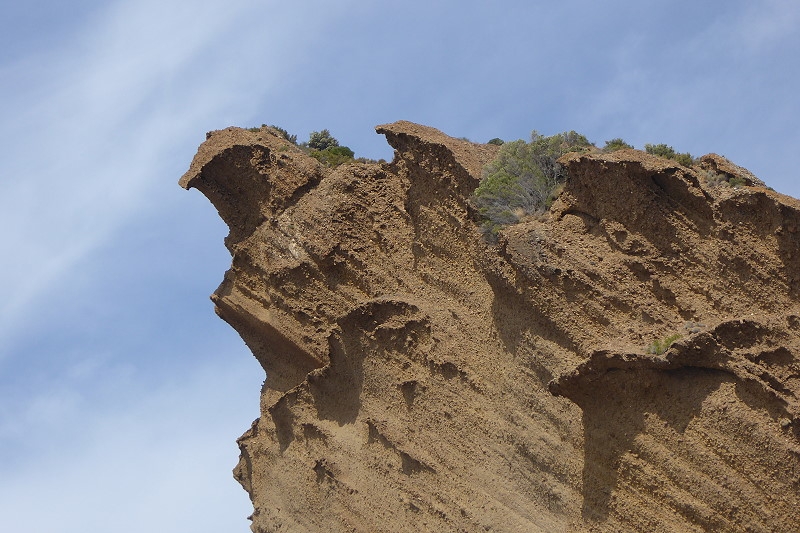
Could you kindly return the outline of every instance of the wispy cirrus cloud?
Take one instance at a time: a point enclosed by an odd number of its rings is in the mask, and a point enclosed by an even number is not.
[[[14,328],[15,321],[25,314],[25,306],[108,235],[144,201],[143,194],[158,172],[158,159],[165,150],[174,149],[180,132],[223,103],[210,97],[206,106],[182,107],[183,102],[199,101],[192,94],[182,100],[179,94],[159,95],[160,88],[176,80],[199,53],[235,20],[236,8],[219,13],[219,17],[194,18],[196,25],[182,24],[177,12],[167,13],[153,2],[116,3],[97,15],[79,39],[50,52],[2,66],[2,78],[24,82],[24,88],[11,83],[3,84],[1,97],[14,104],[4,118],[0,138],[9,151],[0,163],[4,192],[0,200],[0,234],[8,255],[0,267],[2,278],[15,281],[8,286],[0,310],[0,338]],[[157,18],[161,23],[154,29],[145,18]],[[163,121],[173,108],[173,123]]]
[[[0,130],[0,142],[8,150],[0,165],[3,194],[0,198],[0,236],[7,258],[0,265],[0,276],[11,281],[0,304],[0,355],[6,338],[13,333],[35,299],[39,298],[73,266],[113,233],[125,219],[161,200],[149,194],[158,178],[173,181],[183,171],[204,132],[252,115],[262,98],[303,50],[303,43],[294,43],[293,34],[301,24],[311,28],[323,22],[331,6],[318,5],[312,15],[301,20],[296,7],[268,6],[246,0],[161,3],[151,0],[113,2],[86,18],[83,26],[70,33],[75,38],[29,57],[19,57],[0,68],[0,98],[10,103]]]
[[[327,126],[344,142],[360,138],[386,149],[370,126],[402,118],[428,123],[454,135],[475,135],[475,140],[575,128],[598,142],[620,135],[633,142],[669,142],[680,150],[720,150],[785,192],[799,191],[788,173],[783,187],[760,169],[789,170],[792,159],[775,157],[797,146],[796,70],[790,69],[797,40],[797,10],[791,0],[774,0],[755,7],[736,1],[723,8],[685,1],[652,7],[628,2],[541,4],[515,0],[498,7],[482,2],[410,2],[388,6],[351,0],[227,1],[88,0],[49,21],[63,25],[13,42],[38,44],[33,50],[0,56],[0,99],[5,105],[1,124],[0,273],[5,282],[0,314],[0,450],[0,529],[23,532],[100,530],[127,518],[115,531],[169,530],[220,531],[240,522],[245,531],[248,499],[229,477],[237,453],[232,441],[257,413],[261,370],[233,332],[215,318],[205,295],[216,285],[229,261],[221,242],[225,230],[202,195],[180,191],[176,183],[208,129],[275,121],[300,135]]]
[[[213,210],[200,195],[190,196],[176,185],[207,130],[241,122],[256,114],[264,96],[290,70],[307,45],[294,36],[301,28],[313,31],[337,7],[320,2],[312,17],[301,17],[300,5],[272,5],[248,0],[175,2],[125,0],[97,5],[52,43],[27,55],[16,53],[0,65],[0,98],[6,105],[0,131],[4,153],[0,161],[0,244],[3,250],[0,273],[6,283],[0,305],[0,445],[0,530],[27,532],[104,530],[112,524],[115,531],[170,530],[219,531],[239,522],[246,531],[247,497],[229,476],[237,454],[233,441],[256,415],[263,372],[234,333],[220,323],[226,334],[193,341],[193,329],[209,333],[208,321],[218,322],[205,295],[215,286],[206,279],[198,290],[197,278],[207,273],[206,256],[187,257],[201,233],[226,256]],[[187,202],[183,217],[198,216],[197,227],[171,213],[178,195]],[[217,281],[224,268],[215,257],[213,279]],[[181,300],[184,285],[198,296]],[[200,202],[207,208],[200,222]]]

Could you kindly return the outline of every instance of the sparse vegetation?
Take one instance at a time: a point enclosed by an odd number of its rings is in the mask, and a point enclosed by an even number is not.
[[[673,159],[683,166],[687,167],[691,167],[695,163],[695,159],[691,154],[687,152],[688,153],[680,153]]]
[[[345,146],[331,146],[322,150],[311,150],[309,155],[329,167],[336,167],[344,163],[350,162],[354,160],[354,152],[349,148]]]
[[[736,176],[731,177],[723,173],[720,173],[709,170],[704,170],[701,172],[701,176],[705,181],[707,186],[712,188],[717,187],[726,187],[739,188],[746,185],[746,182],[744,178]]]
[[[746,185],[746,181],[743,178],[735,176],[731,177],[728,181],[729,185],[734,188],[739,188]]]
[[[651,354],[660,355],[666,352],[674,342],[681,338],[681,334],[674,334],[661,339],[658,339],[653,342],[646,348],[646,353]]]
[[[370,164],[385,164],[386,160],[382,158],[377,160],[375,159],[363,157],[355,158],[355,162],[359,163]]]
[[[603,148],[603,152],[611,152],[622,149],[631,149],[634,147],[620,138],[616,138],[611,140],[606,141],[605,145]]]
[[[289,132],[281,127],[274,125],[269,126],[275,130],[282,135],[284,139],[297,146],[297,136],[295,135],[289,134]],[[262,125],[262,127],[264,126],[266,125]]]
[[[268,127],[273,129],[277,131],[284,139],[297,146],[297,136],[295,135],[289,134],[289,132],[283,128],[275,125],[269,125],[263,124],[259,127],[253,127],[247,128],[248,131],[253,132],[257,132],[263,129]]]
[[[729,185],[727,176],[723,174],[709,170],[702,170],[700,173],[701,178],[705,181],[706,185],[711,188]]]
[[[647,153],[674,160],[680,164],[689,167],[694,163],[694,157],[689,153],[677,153],[672,146],[662,143],[660,144],[645,144],[645,150]]]
[[[363,163],[386,163],[383,159],[378,161],[361,157],[356,160],[353,150],[346,146],[341,146],[339,142],[328,129],[310,132],[309,141],[298,144],[296,135],[291,134],[285,129],[279,126],[262,124],[261,127],[246,128],[253,133],[268,127],[280,134],[283,139],[296,146],[309,155],[328,167],[336,167],[342,164],[356,161]],[[284,144],[279,150],[285,150],[290,147]]]
[[[533,130],[530,143],[521,140],[503,143],[497,156],[484,170],[484,177],[471,198],[472,204],[485,219],[481,226],[484,233],[490,240],[496,237],[497,232],[504,226],[518,222],[523,216],[543,211],[549,206],[558,187],[565,179],[561,166],[555,161],[567,152],[586,151],[594,146],[583,136],[573,131],[546,137]]]
[[[659,144],[645,144],[645,151],[650,154],[656,155],[662,157],[672,159],[675,157],[676,153],[673,147],[663,143]]]

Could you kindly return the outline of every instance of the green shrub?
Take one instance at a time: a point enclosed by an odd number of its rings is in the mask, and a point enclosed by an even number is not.
[[[705,181],[707,186],[712,188],[715,187],[726,187],[739,188],[746,185],[746,181],[744,178],[736,176],[730,176],[726,174],[716,172],[709,170],[700,170],[700,175]]]
[[[746,185],[746,182],[744,178],[738,177],[734,176],[736,177],[731,177],[728,181],[729,185],[734,188],[739,188]]]
[[[678,153],[673,159],[677,162],[683,166],[687,167],[691,167],[695,161],[693,156],[689,153]]]
[[[500,146],[504,144],[504,142],[502,139],[498,138],[494,138],[490,140],[486,143],[488,144]]]
[[[681,338],[681,334],[674,334],[661,339],[657,339],[646,348],[647,354],[653,354],[660,355],[666,352],[672,344],[676,341]]]
[[[694,159],[690,153],[677,153],[672,146],[662,143],[657,145],[649,144],[645,144],[645,150],[647,153],[673,160],[684,166],[690,167],[694,163]]]
[[[344,163],[354,161],[354,152],[349,148],[345,146],[337,146],[328,147],[322,150],[312,150],[309,155],[313,157],[325,165],[331,167],[336,167]]]
[[[471,197],[471,203],[485,219],[481,226],[485,235],[491,239],[504,226],[518,222],[521,217],[543,211],[552,201],[553,193],[565,178],[562,167],[555,161],[567,152],[588,150],[593,146],[584,136],[572,131],[546,137],[533,130],[530,143],[522,140],[503,143],[495,159],[486,166],[483,179]]]
[[[666,144],[662,143],[660,144],[645,144],[645,150],[647,153],[670,159],[674,158],[676,154],[674,148]]]
[[[611,152],[622,149],[631,149],[634,147],[620,138],[616,138],[605,142],[603,149],[604,152]]]
[[[323,129],[322,131],[316,132],[312,132],[307,143],[307,147],[313,150],[323,151],[326,149],[339,146],[339,142],[331,134],[329,130]]]

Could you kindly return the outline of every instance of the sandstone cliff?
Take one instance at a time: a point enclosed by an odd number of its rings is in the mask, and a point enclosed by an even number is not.
[[[395,150],[393,162],[324,168],[266,127],[257,133],[235,128],[210,133],[180,184],[206,194],[231,229],[225,243],[234,259],[213,299],[218,314],[238,331],[266,372],[259,420],[238,440],[242,455],[234,473],[253,501],[252,531],[449,531],[540,532],[569,531],[800,531],[800,202],[767,189],[752,174],[713,154],[692,169],[635,150],[565,156],[569,181],[548,213],[505,229],[496,245],[482,240],[467,200],[497,147],[453,139],[431,128],[400,122],[377,128]],[[745,180],[742,189],[709,186],[702,167]],[[647,353],[650,342],[681,334],[665,353]]]

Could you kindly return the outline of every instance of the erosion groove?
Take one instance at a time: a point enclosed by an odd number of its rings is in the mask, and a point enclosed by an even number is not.
[[[569,178],[547,213],[505,228],[492,245],[483,240],[468,200],[498,148],[451,138],[437,130],[403,121],[376,128],[396,151],[391,164],[349,163],[331,170],[268,128],[253,132],[236,128],[211,132],[180,184],[204,192],[231,229],[226,242],[234,261],[212,299],[219,315],[238,331],[266,372],[260,417],[238,441],[242,455],[234,474],[253,500],[253,532],[316,531],[549,532],[800,531],[800,201],[770,191],[753,174],[712,153],[690,168],[637,150],[568,154],[560,160]],[[704,178],[710,172],[745,185],[713,188]]]

